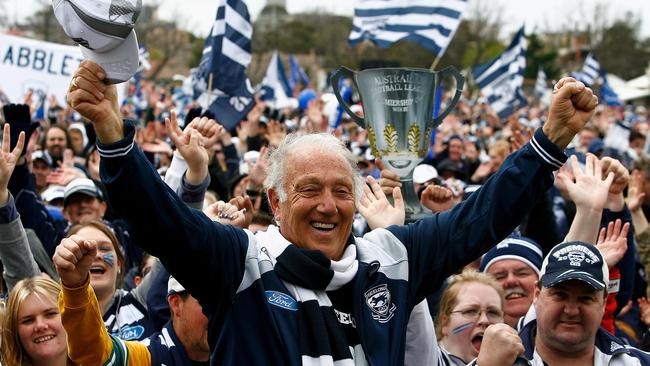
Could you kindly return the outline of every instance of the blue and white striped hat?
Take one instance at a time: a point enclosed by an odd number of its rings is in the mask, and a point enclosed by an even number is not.
[[[524,237],[516,237],[510,236],[505,239],[487,252],[481,260],[479,271],[486,272],[491,265],[498,261],[506,259],[512,259],[521,261],[530,266],[539,276],[542,265],[543,257],[541,246],[531,239]]]

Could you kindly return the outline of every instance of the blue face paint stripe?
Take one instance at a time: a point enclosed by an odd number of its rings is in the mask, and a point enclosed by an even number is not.
[[[108,253],[101,255],[101,259],[107,264],[111,267],[114,267],[114,254],[112,253]]]
[[[473,327],[474,323],[475,322],[470,322],[459,326],[452,329],[451,333],[453,334],[457,334],[469,328]]]

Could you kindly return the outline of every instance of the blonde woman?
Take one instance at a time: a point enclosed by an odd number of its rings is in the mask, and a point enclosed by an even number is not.
[[[3,323],[1,349],[1,362],[3,366],[64,366],[76,365],[68,358],[67,349],[67,336],[62,324],[58,306],[58,297],[61,290],[59,284],[46,277],[40,276],[24,279],[16,284],[9,296]]]
[[[470,362],[478,356],[485,331],[490,324],[503,323],[504,312],[503,314],[504,296],[502,287],[489,275],[471,270],[466,270],[453,278],[441,297],[439,313],[436,319],[436,330],[441,352],[447,360],[447,365],[464,365]]]

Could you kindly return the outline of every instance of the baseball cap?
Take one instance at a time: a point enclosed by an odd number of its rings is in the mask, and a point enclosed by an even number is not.
[[[45,202],[49,203],[55,200],[60,199],[64,199],[65,193],[65,187],[60,185],[50,185],[42,192],[41,197]]]
[[[413,172],[413,182],[417,184],[421,184],[426,182],[437,177],[438,177],[438,173],[436,169],[432,166],[428,164],[421,164],[416,166]]]
[[[547,288],[568,280],[579,280],[587,283],[597,290],[602,290],[608,287],[609,283],[609,273],[608,268],[598,248],[593,245],[581,242],[576,241],[559,244],[555,246],[544,260],[540,276],[541,285]]]
[[[43,161],[48,165],[52,165],[52,158],[46,152],[41,150],[37,150],[37,151],[32,152],[31,157],[32,161],[38,160],[42,160]]]
[[[170,296],[175,294],[179,294],[188,291],[172,276],[170,276],[168,282],[168,289],[167,296]]]
[[[517,260],[526,264],[539,275],[543,260],[543,254],[541,246],[531,239],[524,237],[520,237],[510,236],[499,243],[485,254],[481,260],[479,270],[486,273],[490,267],[495,263],[502,260],[511,259]]]
[[[77,178],[72,181],[65,187],[64,198],[64,205],[67,205],[71,196],[78,193],[98,198],[103,200],[103,196],[101,191],[95,184],[91,179],[85,178]]]
[[[253,164],[255,164],[259,158],[260,156],[260,152],[255,150],[251,150],[244,153],[243,158],[244,162],[249,162]]]
[[[113,84],[123,82],[130,79],[136,73],[139,63],[139,54],[137,38],[134,29],[135,23],[141,11],[142,5],[142,0],[53,0],[53,7],[55,15],[67,35],[80,46],[81,51],[85,58],[92,60],[101,66],[107,74],[107,82]]]

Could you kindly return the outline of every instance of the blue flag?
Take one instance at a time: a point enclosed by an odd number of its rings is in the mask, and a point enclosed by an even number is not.
[[[413,41],[430,50],[439,58],[443,55],[455,32],[468,5],[468,0],[358,0],[354,11],[353,28],[349,36],[349,43],[351,47],[367,39],[384,49],[393,43],[402,40]]]
[[[342,78],[339,81],[339,86],[340,94],[343,100],[349,105],[351,101],[353,91],[350,85]],[[343,118],[344,113],[346,113],[343,108],[339,103],[335,112],[329,119],[329,127],[332,129],[336,129],[340,125]]]
[[[40,121],[45,119],[46,115],[45,110],[45,105],[46,93],[41,90],[36,90],[33,95],[32,100],[36,100],[35,109],[32,116],[32,120],[36,121]]]
[[[300,82],[305,86],[309,85],[310,81],[308,76],[304,70],[297,61],[294,56],[289,56],[290,70],[290,77],[289,84],[292,91]]]
[[[253,89],[245,71],[251,60],[251,40],[253,28],[250,20],[250,16],[246,3],[241,0],[219,0],[215,23],[205,41],[202,58],[198,67],[193,75],[194,97],[203,105],[214,113],[218,121],[227,129],[232,129],[253,107],[255,103]],[[212,89],[208,90],[210,75],[212,75]],[[210,106],[207,105],[208,93],[210,94]]]
[[[535,95],[539,98],[541,98],[547,91],[549,89],[547,85],[547,77],[543,69],[544,68],[539,67],[538,73],[535,85]]]
[[[260,98],[264,101],[270,101],[274,102],[276,106],[283,106],[287,105],[287,101],[292,95],[290,86],[285,74],[284,66],[277,50],[274,52],[261,85],[261,93]]]
[[[621,106],[624,104],[620,100],[616,92],[610,86],[607,79],[607,75],[605,71],[601,71],[600,75],[602,82],[600,91],[601,93],[601,99],[609,106]]]
[[[601,68],[599,63],[593,53],[589,53],[585,59],[582,70],[578,72],[571,73],[571,76],[582,82],[588,86],[592,86],[595,82],[601,72]]]
[[[473,76],[488,104],[493,108],[500,118],[505,118],[509,116],[519,108],[527,103],[522,88],[524,79],[523,75],[526,63],[525,54],[527,47],[527,41],[524,34],[523,26],[516,34],[511,43],[505,51],[494,59],[487,63],[473,68],[472,72]]]

